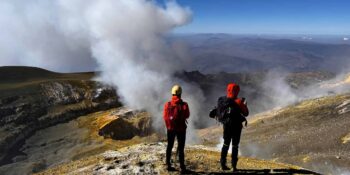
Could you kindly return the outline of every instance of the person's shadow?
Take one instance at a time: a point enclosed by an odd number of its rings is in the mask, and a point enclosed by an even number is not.
[[[187,174],[209,174],[213,175],[220,174],[233,174],[237,175],[242,174],[242,175],[247,174],[272,174],[283,175],[302,174],[306,174],[321,175],[319,174],[309,170],[299,169],[301,170],[295,169],[238,169],[237,171],[233,172],[200,172],[190,171],[189,169],[188,173],[184,173]]]

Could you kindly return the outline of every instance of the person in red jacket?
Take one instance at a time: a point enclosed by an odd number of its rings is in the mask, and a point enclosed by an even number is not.
[[[171,161],[170,163],[172,149],[174,145],[175,137],[177,138],[178,144],[178,149],[181,172],[186,172],[186,168],[184,162],[184,152],[186,136],[187,120],[190,115],[188,104],[181,99],[182,89],[179,85],[175,85],[172,89],[172,97],[171,101],[165,103],[164,108],[163,117],[166,125],[167,131],[167,141],[166,158],[167,170],[170,171],[176,170],[171,166]]]
[[[237,170],[236,166],[238,161],[238,147],[240,140],[242,128],[242,123],[246,121],[245,117],[249,116],[249,111],[246,103],[245,98],[238,98],[238,94],[240,90],[240,86],[234,83],[230,83],[227,87],[227,92],[226,96],[220,97],[218,100],[218,113],[223,116],[224,120],[222,121],[223,125],[223,135],[224,143],[221,152],[221,157],[220,162],[223,170],[230,170],[226,165],[226,159],[229,147],[232,140],[232,154],[231,160],[233,171]]]

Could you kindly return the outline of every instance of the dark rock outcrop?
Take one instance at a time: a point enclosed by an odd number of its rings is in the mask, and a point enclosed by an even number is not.
[[[112,88],[95,81],[87,80],[49,80],[22,86],[17,88],[1,89],[0,106],[0,164],[5,164],[11,162],[11,157],[18,154],[18,150],[25,140],[37,131],[60,123],[69,121],[79,116],[101,110],[105,110],[114,107],[120,106],[116,92],[116,90]]]

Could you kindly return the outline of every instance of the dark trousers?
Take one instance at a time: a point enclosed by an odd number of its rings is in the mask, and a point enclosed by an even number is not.
[[[232,141],[232,155],[231,159],[232,167],[235,169],[238,161],[238,148],[240,141],[241,134],[242,128],[242,124],[232,124],[228,123],[223,126],[224,131],[223,133],[224,143],[221,152],[221,157],[220,161],[221,165],[226,165],[226,159],[231,141]]]
[[[184,150],[186,137],[186,133],[184,132],[182,132],[170,131],[168,129],[167,134],[167,141],[168,141],[166,153],[166,163],[169,167],[171,165],[170,161],[171,157],[172,149],[174,145],[175,137],[177,138],[178,146],[178,150],[179,157],[180,167],[183,168],[185,167],[184,160]]]

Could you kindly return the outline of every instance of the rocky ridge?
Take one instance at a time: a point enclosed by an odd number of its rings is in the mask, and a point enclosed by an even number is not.
[[[18,149],[28,137],[32,135],[37,131],[60,123],[69,121],[79,116],[97,111],[104,110],[114,107],[120,106],[115,89],[104,85],[96,81],[91,80],[94,74],[61,74],[48,72],[39,69],[34,71],[30,68],[26,68],[19,72],[24,75],[9,74],[7,78],[2,79],[0,83],[0,149],[0,164],[5,164],[11,162],[11,157],[16,154]],[[24,76],[26,72],[31,73],[35,72],[38,76],[35,81]],[[43,76],[40,78],[39,74],[46,74],[47,77]],[[19,78],[17,82],[12,78]],[[8,82],[11,82],[9,86]]]

